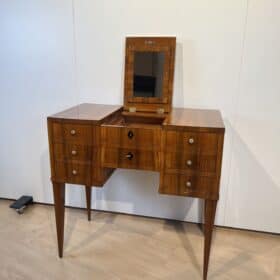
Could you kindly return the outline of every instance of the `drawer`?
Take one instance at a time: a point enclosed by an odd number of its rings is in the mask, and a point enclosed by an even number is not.
[[[160,160],[160,152],[154,151],[135,150],[129,149],[121,149],[123,148],[116,149],[102,148],[102,157],[101,161],[102,163],[102,167],[119,168],[135,169],[150,170],[154,171],[159,170]]]
[[[172,171],[181,170],[185,171],[189,170],[203,172],[211,173],[215,173],[216,171],[217,156],[216,155],[212,156],[204,155],[199,156],[198,153],[174,153],[169,152],[165,153],[165,169]]]
[[[88,146],[76,144],[69,144],[55,143],[54,146],[54,159],[61,160],[73,160],[90,161],[93,157],[93,151],[92,146]]]
[[[165,150],[170,152],[174,152],[174,150],[178,152],[182,152],[192,154],[190,153],[195,153],[211,155],[216,155],[218,150],[218,135],[214,133],[194,132],[186,132],[170,131],[166,131]]]
[[[82,163],[67,161],[57,161],[59,160],[55,161],[55,180],[59,181],[63,181],[63,182],[76,184],[91,185],[91,166],[90,164]]]
[[[202,198],[207,198],[212,197],[216,195],[216,182],[215,178],[205,176],[201,176],[176,174],[170,174],[166,173],[163,175],[163,179],[161,183],[160,192],[165,194],[185,196],[190,196]]]
[[[66,143],[84,144],[91,145],[92,143],[92,126],[90,125],[82,124],[60,123],[53,123],[53,139],[54,143],[61,143],[68,142]]]
[[[161,146],[161,128],[155,128],[151,129],[147,128],[122,127],[121,127],[102,126],[102,145],[107,147],[114,148],[126,148],[146,150],[160,150]]]

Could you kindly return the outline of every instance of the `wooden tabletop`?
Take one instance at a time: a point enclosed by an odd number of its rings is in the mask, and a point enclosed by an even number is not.
[[[95,122],[97,123],[101,121],[110,115],[114,113],[122,108],[122,106],[118,105],[109,105],[97,104],[83,103],[53,115],[48,118],[50,118],[68,120],[78,120]]]
[[[218,110],[197,109],[179,108],[173,108],[168,117],[164,123],[163,127],[166,129],[170,129],[174,128],[179,129],[185,129],[189,128],[202,131],[206,130],[219,131],[224,132],[225,129],[221,114]],[[71,108],[48,117],[60,120],[87,121],[99,123],[107,117],[114,113],[123,108],[123,106],[119,105],[110,105],[96,104],[84,103]]]
[[[224,125],[220,111],[216,110],[200,109],[178,108],[173,108],[170,113],[169,117],[165,123],[166,128],[176,128],[178,129],[187,127],[189,128],[193,128],[201,130],[212,130],[219,131],[223,132],[225,129]]]

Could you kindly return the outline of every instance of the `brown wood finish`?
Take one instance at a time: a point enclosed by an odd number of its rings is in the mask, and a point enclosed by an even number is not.
[[[171,111],[173,85],[174,67],[176,41],[176,37],[127,37],[126,40],[126,56],[125,61],[124,102],[124,110],[128,111],[130,107],[135,107],[137,112],[156,112],[158,108],[163,108],[165,113]],[[133,78],[134,54],[136,51],[147,52],[164,52],[164,66],[163,89],[162,96],[157,98],[158,97],[133,97]]]
[[[160,172],[159,193],[168,195],[185,196],[200,198],[205,200],[205,238],[204,261],[204,279],[207,278],[211,241],[216,207],[219,196],[219,186],[221,169],[224,135],[225,128],[219,110],[209,110],[174,108],[171,109],[175,46],[175,38],[148,38],[128,38],[126,46],[126,63],[124,107],[118,106],[91,104],[82,104],[54,115],[48,118],[48,127],[51,167],[51,178],[53,183],[59,254],[62,258],[63,244],[64,209],[65,183],[85,185],[88,221],[91,219],[90,207],[92,186],[103,186],[115,169],[119,168],[149,170]],[[133,54],[134,50],[149,51],[164,51],[166,56],[164,87],[162,98],[136,98],[132,96]],[[136,112],[129,111],[129,107],[136,107]],[[156,111],[163,107],[164,113]]]
[[[83,104],[79,106],[80,116],[87,116],[89,119],[77,119],[77,109],[73,108],[48,118],[48,124],[52,177],[55,201],[59,255],[62,256],[63,244],[63,230],[64,212],[63,203],[64,183],[80,184],[85,185],[88,221],[91,219],[90,208],[91,186],[102,186],[108,179],[115,168],[150,170],[160,172],[160,178],[159,193],[170,195],[195,197],[205,199],[205,238],[204,261],[204,279],[206,279],[208,267],[213,226],[215,215],[216,204],[219,197],[219,185],[223,146],[224,128],[220,113],[214,110],[201,110],[173,108],[171,113],[162,115],[149,112],[130,113],[118,108],[113,107],[109,115],[102,114],[98,104]],[[96,122],[94,118],[96,108],[103,120]],[[72,119],[69,112],[73,112]],[[74,135],[71,130],[75,130]]]
[[[209,260],[211,245],[213,229],[215,217],[217,202],[217,200],[210,200],[206,199],[205,202],[205,217],[204,232],[205,236],[204,249],[204,255],[203,274],[203,280],[206,280],[208,271]]]
[[[71,123],[74,123],[82,121],[82,123],[86,123],[97,124],[107,119],[122,108],[122,106],[114,105],[107,105],[97,104],[83,103],[58,113],[51,116],[51,119],[60,121],[65,120],[63,121],[71,120]]]
[[[165,124],[165,129],[172,129],[197,132],[219,132],[224,133],[225,128],[223,122],[220,112],[216,110],[196,109],[182,108],[173,108],[168,117]]]
[[[54,203],[55,207],[56,226],[57,232],[58,250],[59,256],[61,259],[63,255],[63,251],[64,231],[64,226],[65,206],[65,184],[63,183],[57,183],[53,182]]]
[[[91,192],[92,194],[91,190],[92,192],[91,186],[85,186],[86,198],[86,204],[87,208],[86,206],[87,209],[88,221],[91,221]]]

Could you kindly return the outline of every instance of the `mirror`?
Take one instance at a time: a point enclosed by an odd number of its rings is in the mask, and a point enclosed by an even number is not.
[[[125,62],[124,91],[124,111],[129,111],[130,113],[147,112],[157,113],[162,112],[166,113],[170,112],[172,107],[173,85],[174,65],[175,59],[176,37],[126,37]]]
[[[134,51],[134,63],[133,86],[133,97],[162,97],[163,89],[164,64],[164,52],[160,51],[161,52],[145,51]]]

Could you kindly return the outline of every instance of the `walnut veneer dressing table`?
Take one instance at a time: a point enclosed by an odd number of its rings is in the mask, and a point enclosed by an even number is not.
[[[205,237],[203,278],[207,278],[208,265],[212,233],[217,201],[219,197],[219,185],[223,147],[224,125],[219,111],[213,110],[207,110],[172,108],[172,99],[175,49],[176,43],[176,37],[138,37],[126,39],[124,106],[99,105],[95,104],[82,104],[52,116],[48,117],[48,126],[51,168],[54,197],[59,257],[63,256],[64,216],[65,188],[66,183],[85,185],[88,220],[90,219],[91,186],[102,187],[115,169],[120,168],[160,171],[159,193],[168,195],[185,196],[200,198],[205,200],[205,222],[204,229]]]

